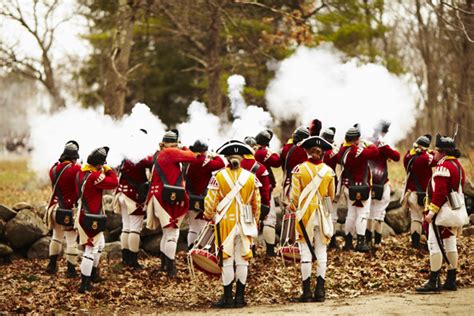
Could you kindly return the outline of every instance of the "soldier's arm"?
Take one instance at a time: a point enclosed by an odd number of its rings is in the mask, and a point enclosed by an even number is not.
[[[109,167],[108,166],[104,166],[104,172],[99,174],[93,182],[95,187],[106,190],[110,190],[116,188],[118,185],[118,178],[114,171]]]
[[[396,162],[400,160],[400,153],[396,150],[392,148],[388,145],[388,144],[378,148],[379,150],[386,158],[391,159]]]
[[[217,156],[213,158],[209,160],[209,161],[207,164],[209,171],[211,171],[211,172],[219,170],[225,167],[225,164],[222,158],[218,156]]]
[[[214,216],[216,212],[217,207],[219,203],[222,198],[220,192],[219,185],[215,177],[212,177],[210,181],[208,186],[208,190],[205,198],[204,211],[204,216],[206,219],[211,220]]]
[[[331,173],[328,189],[328,195],[331,199],[331,201],[334,201],[335,197],[335,177]]]
[[[174,159],[179,162],[191,162],[195,161],[196,157],[196,154],[191,151],[187,149],[176,149],[175,153],[174,154]]]
[[[300,172],[299,165],[294,168],[294,169],[292,173],[292,180],[290,198],[290,205],[289,207],[291,212],[296,212],[296,211],[298,207],[298,203],[301,192],[301,176]]]
[[[366,157],[369,160],[375,159],[379,153],[379,149],[373,144],[370,144],[363,150],[362,155]]]
[[[254,188],[251,200],[252,209],[254,213],[254,217],[257,219],[261,218],[260,217],[261,207],[261,198],[260,191],[258,187],[258,180],[255,176],[254,179]]]
[[[428,206],[428,210],[434,214],[438,213],[440,208],[447,200],[450,177],[450,174],[448,169],[442,166],[438,166],[433,175],[433,190],[431,202]]]
[[[271,153],[267,160],[269,165],[274,168],[277,168],[281,166],[281,161],[280,156],[276,153]]]

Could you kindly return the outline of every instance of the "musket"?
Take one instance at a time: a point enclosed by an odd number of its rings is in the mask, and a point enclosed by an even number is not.
[[[220,229],[220,222],[217,222],[216,227],[216,231],[218,247],[219,265],[222,269],[223,263],[223,249],[221,249],[222,247]]]
[[[449,258],[448,258],[443,245],[440,234],[438,226],[435,223],[435,219],[436,221],[437,214],[435,214],[432,219],[433,230],[436,238],[436,240],[441,251],[443,257],[445,261],[449,264],[450,264]]]
[[[298,221],[300,228],[302,231],[304,239],[307,244],[310,251],[312,257],[312,261],[316,261],[317,259],[314,249],[311,243],[310,239],[308,235],[305,227],[303,223],[302,219]]]
[[[453,137],[453,140],[455,140],[457,136],[459,127],[459,125],[460,124],[456,123],[455,129]]]

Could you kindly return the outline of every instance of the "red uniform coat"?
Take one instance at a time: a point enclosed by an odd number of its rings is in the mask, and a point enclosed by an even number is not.
[[[342,177],[342,184],[348,186],[349,186],[348,172],[350,173],[354,182],[352,185],[357,184],[369,184],[370,186],[371,174],[368,165],[369,160],[375,159],[379,152],[376,146],[372,144],[364,148],[355,145],[351,145],[346,143],[342,145],[338,153],[337,157],[338,157],[337,161],[341,164],[341,161],[346,150],[350,150],[344,163],[344,171]],[[363,178],[367,172],[367,177],[365,182]]]
[[[375,144],[378,148],[378,154],[375,159],[371,160],[370,166],[373,178],[373,183],[384,184],[389,181],[388,176],[388,171],[387,160],[391,159],[396,162],[400,160],[400,153],[396,150],[392,148],[387,144],[381,144],[378,140]],[[383,174],[387,171],[387,176],[384,182],[383,180]]]
[[[181,183],[176,183],[182,171],[181,163],[189,162],[190,163],[194,162],[196,158],[194,153],[188,150],[184,150],[172,147],[170,148],[166,148],[159,152],[157,161],[167,180],[169,185],[185,186],[184,177],[183,176]],[[184,202],[182,203],[172,205],[162,200],[163,183],[157,171],[153,169],[153,172],[150,186],[151,186],[147,201],[149,201],[152,195],[155,197],[163,208],[173,220],[183,215],[188,211],[189,205],[189,197],[186,192]],[[149,157],[148,161],[153,163],[153,157]],[[162,223],[164,227],[175,224],[172,223],[167,225]]]
[[[56,162],[51,168],[49,172],[50,179],[53,187],[54,185],[54,174],[55,172],[57,177],[61,172],[67,165],[71,164],[71,166],[64,171],[59,179],[57,184],[56,189],[50,202],[49,206],[58,203],[58,191],[60,191],[64,200],[64,205],[61,206],[68,209],[72,209],[76,202],[78,197],[78,194],[76,188],[76,177],[81,169],[80,165],[73,164],[69,161],[65,161],[63,162]]]
[[[186,188],[189,193],[196,195],[205,195],[207,187],[212,176],[212,173],[225,167],[225,164],[221,157],[217,156],[213,158],[210,158],[205,155],[199,154],[193,162],[189,164],[186,175],[187,177]]]
[[[335,149],[328,150],[324,153],[323,162],[333,169],[333,171],[336,171],[336,166],[338,162],[338,148],[333,148]]]
[[[285,181],[284,186],[291,185],[291,173],[295,166],[308,160],[308,156],[304,148],[293,144],[294,143],[288,143],[283,146],[282,151],[280,156],[282,169],[283,169]],[[290,156],[291,157],[287,157],[290,150],[294,145],[295,147]],[[285,167],[286,164],[286,169]]]
[[[87,204],[89,213],[98,214],[102,211],[102,203],[103,191],[114,189],[118,186],[118,178],[114,171],[110,169],[105,172],[99,171],[89,165],[86,165],[79,174],[79,181],[78,185],[82,184],[85,176],[89,175],[85,183],[82,187],[82,198]],[[83,201],[78,223],[81,224],[84,217],[85,207]],[[93,238],[97,233],[86,230],[81,226],[89,238]]]
[[[255,173],[256,177],[260,181],[261,185],[259,189],[261,197],[261,204],[268,206],[270,206],[270,199],[271,185],[268,171],[267,170],[264,165],[261,164],[256,161],[253,155],[245,155],[241,163],[241,167],[251,172],[251,170],[255,163],[259,164],[259,167]]]
[[[263,146],[255,152],[255,159],[260,163],[264,165],[268,172],[272,191],[276,187],[276,182],[275,177],[273,173],[272,168],[277,168],[281,166],[281,162],[280,157],[277,153],[274,153],[270,152],[266,146]]]
[[[408,164],[412,159],[416,159],[411,163],[411,175],[407,180],[406,189],[410,191],[416,192],[418,191],[414,182],[412,174],[416,176],[421,187],[421,192],[425,192],[429,182],[432,176],[432,166],[436,166],[436,162],[433,155],[425,151],[418,153],[415,150],[411,149],[406,154],[404,157],[404,166],[407,173]]]
[[[138,189],[137,185],[143,185],[147,180],[146,172],[146,168],[150,168],[150,164],[147,158],[146,158],[135,164],[129,160],[125,160],[121,166],[120,173],[119,185],[117,189],[117,193],[121,192],[129,198],[137,203],[137,209],[130,215],[144,215],[143,204],[144,201],[138,201]]]

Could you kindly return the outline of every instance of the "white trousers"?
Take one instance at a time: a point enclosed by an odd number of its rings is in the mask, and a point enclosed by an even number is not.
[[[122,249],[128,249],[133,252],[138,252],[140,243],[140,233],[142,229],[143,225],[144,215],[130,215],[126,205],[124,201],[120,201],[119,205],[122,217],[122,231],[120,239],[121,239],[121,245]]]
[[[317,277],[320,276],[324,279],[326,274],[327,266],[327,246],[323,242],[320,233],[320,226],[314,226],[314,240],[312,241],[317,260],[317,266],[316,273]],[[310,277],[312,272],[312,258],[310,250],[306,242],[300,242],[299,245],[301,256],[301,277],[303,281]]]
[[[163,229],[163,233],[162,238],[160,244],[160,251],[166,255],[169,259],[174,260],[176,255],[178,239],[179,237],[179,228],[167,227]]]
[[[68,231],[63,230],[63,226],[55,223],[53,225],[53,231],[51,241],[49,247],[49,255],[51,256],[55,255],[59,255],[62,249],[62,244],[64,236],[66,239],[66,249],[65,254],[67,261],[76,266],[77,262],[78,250],[77,238],[78,234],[76,230],[66,230]]]
[[[368,200],[362,202],[363,206],[364,207],[360,207],[352,205],[354,202],[349,199],[349,191],[347,187],[344,187],[344,191],[345,197],[347,202],[348,210],[347,216],[345,222],[345,235],[350,234],[354,235],[355,232],[358,235],[364,235],[367,227],[367,220],[369,215],[371,202],[370,194]]]
[[[428,246],[430,254],[430,261],[431,271],[438,271],[441,267],[443,258],[442,256],[441,249],[437,241],[432,222],[429,224],[428,241]],[[442,242],[447,256],[449,260],[449,269],[456,269],[457,267],[458,256],[456,235],[452,235],[447,238],[442,238]]]
[[[263,236],[266,243],[269,244],[274,245],[276,241],[275,242],[276,236],[276,229],[275,229],[277,221],[276,208],[276,206],[273,197],[270,200],[270,209],[269,213],[265,218],[263,222]]]
[[[229,285],[234,279],[240,282],[245,285],[247,279],[249,262],[243,258],[241,253],[242,245],[241,237],[239,232],[237,231],[235,235],[234,242],[234,253],[228,258],[223,260],[222,277],[222,281],[224,286]],[[235,272],[234,269],[234,263],[235,265]]]
[[[206,224],[206,221],[202,219],[196,219],[196,218],[200,212],[198,212],[194,210],[189,210],[188,214],[189,222],[189,231],[188,229],[187,243],[189,248],[194,242],[203,228]]]
[[[416,232],[421,235],[422,231],[423,213],[424,209],[422,206],[418,205],[418,200],[416,192],[409,192],[407,199],[407,206],[410,212],[411,223],[411,227],[410,231],[412,235],[415,231]]]
[[[98,267],[101,255],[101,253],[104,248],[105,244],[105,240],[102,234],[95,247],[93,247],[86,245],[83,255],[82,261],[80,267],[82,274],[86,276],[90,276],[92,271],[92,267]]]

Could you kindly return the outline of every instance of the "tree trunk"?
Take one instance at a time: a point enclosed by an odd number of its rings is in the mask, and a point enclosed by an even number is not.
[[[127,92],[128,75],[127,72],[129,68],[129,59],[131,50],[133,43],[133,31],[135,19],[136,8],[135,1],[124,0],[120,0],[117,24],[117,30],[113,40],[111,54],[106,76],[104,103],[104,113],[116,118],[123,117],[125,105],[125,99]]]

